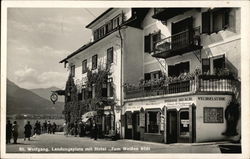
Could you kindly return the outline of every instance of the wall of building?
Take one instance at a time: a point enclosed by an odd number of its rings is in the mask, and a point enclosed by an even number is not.
[[[112,74],[111,77],[113,78],[115,93],[118,103],[120,100],[120,90],[121,81],[120,83],[121,74],[120,76],[121,62],[121,56],[120,39],[118,36],[118,32],[116,32],[106,37],[102,40],[96,43],[85,50],[74,56],[68,60],[69,62],[69,68],[71,65],[75,65],[75,75],[74,79],[76,84],[83,80],[83,84],[86,82],[87,78],[86,79],[87,73],[82,74],[82,61],[86,59],[87,59],[87,67],[92,70],[92,56],[97,54],[98,56],[98,66],[101,66],[102,68],[106,68],[107,54],[107,49],[113,47],[113,52],[114,50],[113,57],[113,63],[111,66],[111,70],[110,70]]]
[[[136,28],[128,27],[127,27],[125,31],[125,33],[123,37],[124,43],[124,48],[123,57],[124,57],[123,61],[123,65],[124,83],[138,83],[139,80],[143,78],[143,55],[142,51],[143,47],[143,41],[142,30]]]
[[[240,54],[240,9],[235,8],[230,11],[230,19],[235,19],[235,28],[230,27],[224,30],[219,31],[218,33],[206,34],[201,34],[201,44],[203,47],[201,54],[192,52],[188,53],[182,55],[169,58],[164,61],[163,59],[159,59],[163,65],[163,66],[158,62],[156,58],[152,57],[149,53],[144,53],[144,73],[152,72],[158,70],[164,70],[165,68],[167,74],[167,65],[171,65],[179,63],[185,61],[191,61],[190,66],[190,72],[193,72],[197,67],[201,68],[201,61],[200,57],[203,58],[214,57],[225,54],[226,60],[227,60],[226,65],[231,70],[238,73],[239,77],[241,71],[239,62],[241,57]],[[161,30],[162,38],[171,36],[171,23],[180,21],[191,16],[193,17],[193,28],[200,27],[200,31],[202,31],[202,12],[208,11],[208,8],[202,8],[201,10],[197,9],[190,10],[184,13],[186,14],[181,14],[169,19],[165,25],[160,21],[152,18],[153,13],[153,9],[151,9],[145,18],[142,24],[143,29],[143,37],[151,33],[158,32],[156,31]],[[212,71],[212,64],[211,66],[211,73]],[[196,54],[198,57],[197,59]]]
[[[226,128],[226,122],[227,122],[225,118],[225,110],[227,106],[231,100],[231,96],[229,95],[197,95],[196,102],[196,142],[216,141],[218,141],[228,139],[221,133],[225,132]],[[204,107],[210,107],[219,108],[223,108],[223,123],[205,123],[204,120]],[[218,98],[222,98],[225,100],[205,100],[206,97],[213,98],[211,99]],[[199,100],[200,97],[203,97],[204,100]]]

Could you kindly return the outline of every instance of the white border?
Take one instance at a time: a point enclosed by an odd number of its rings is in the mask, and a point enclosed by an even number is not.
[[[102,158],[106,159],[115,158],[141,158],[145,159],[152,158],[205,158],[209,159],[212,158],[242,158],[246,159],[250,158],[249,151],[250,149],[249,144],[250,128],[249,130],[250,120],[250,110],[249,112],[250,105],[249,101],[250,89],[249,84],[250,70],[249,72],[250,54],[249,47],[250,33],[249,29],[250,25],[250,1],[180,1],[2,1],[1,19],[2,20],[1,27],[1,77],[1,142],[1,158],[84,158]],[[121,7],[164,7],[162,6],[171,7],[240,7],[241,9],[241,57],[241,72],[242,92],[241,96],[242,102],[241,106],[242,108],[242,113],[241,117],[242,123],[242,154],[171,154],[159,154],[161,153],[153,154],[105,154],[62,154],[58,153],[54,154],[30,154],[16,153],[14,154],[6,153],[5,141],[6,107],[6,87],[7,49],[7,8],[11,7],[16,8],[26,8],[24,7],[33,8],[98,8]]]

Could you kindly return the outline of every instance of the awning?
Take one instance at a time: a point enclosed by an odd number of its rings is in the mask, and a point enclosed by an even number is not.
[[[83,122],[87,122],[90,118],[92,118],[97,115],[97,112],[95,111],[90,111],[82,115],[82,120]]]

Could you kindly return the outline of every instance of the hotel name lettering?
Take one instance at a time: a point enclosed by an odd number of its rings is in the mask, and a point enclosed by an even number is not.
[[[210,101],[225,101],[225,97],[198,97],[198,100],[202,100],[205,101],[203,100]]]

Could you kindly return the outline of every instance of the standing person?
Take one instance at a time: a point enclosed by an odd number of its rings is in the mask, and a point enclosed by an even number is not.
[[[56,122],[53,122],[52,129],[53,134],[55,134],[55,133],[57,126],[55,123]]]
[[[41,125],[40,120],[37,125],[37,132],[39,136],[41,133]]]
[[[11,142],[10,141],[12,137],[12,125],[10,121],[11,120],[8,120],[6,126],[6,142],[7,144]]]
[[[74,136],[76,137],[78,134],[78,126],[77,121],[75,121],[74,126]]]
[[[47,131],[47,121],[45,119],[45,122],[43,124],[43,133],[46,133]]]
[[[24,134],[25,134],[24,141],[25,141],[27,137],[29,141],[30,139],[32,127],[30,124],[30,121],[28,121],[24,128],[25,129]]]
[[[47,125],[48,133],[49,134],[51,134],[51,127],[52,127],[50,122],[49,120]]]
[[[79,129],[78,127],[79,131],[79,137],[83,137],[83,130],[84,132],[83,128],[83,124],[81,120],[79,123]]]
[[[38,122],[37,120],[34,126],[34,136],[35,138],[37,134],[38,136]]]
[[[14,141],[14,144],[17,144],[18,132],[18,126],[17,121],[14,121],[12,128],[13,137]]]
[[[97,140],[98,132],[98,128],[96,122],[94,120],[93,124],[92,129],[93,132],[92,132],[94,140]]]
[[[67,135],[67,125],[66,120],[63,125],[64,136],[65,135]]]

